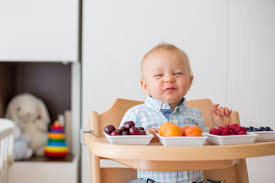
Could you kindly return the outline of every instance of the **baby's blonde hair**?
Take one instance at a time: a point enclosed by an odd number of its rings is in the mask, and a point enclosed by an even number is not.
[[[184,51],[172,44],[166,43],[162,43],[157,45],[147,52],[143,57],[141,63],[141,73],[143,78],[143,66],[146,59],[146,58],[152,54],[156,53],[163,50],[165,51],[169,51],[181,54],[183,57],[184,64],[187,72],[190,75],[188,76],[193,76],[193,75],[190,64],[187,54]]]

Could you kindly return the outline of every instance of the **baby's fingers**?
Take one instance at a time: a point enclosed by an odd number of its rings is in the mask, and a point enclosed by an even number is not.
[[[220,109],[219,107],[219,113],[220,115],[224,115],[225,113],[225,108],[221,107]]]
[[[219,104],[215,104],[211,110],[210,111],[212,114],[217,115],[218,109]]]
[[[228,115],[233,111],[229,110],[226,106],[225,109],[225,114]],[[231,112],[230,113],[230,111],[231,111]]]
[[[157,138],[156,133],[158,133],[158,129],[154,128],[149,128],[151,129],[147,129],[146,132],[152,134],[154,136],[151,141],[151,143],[158,142],[159,142],[158,137]]]
[[[152,130],[155,134],[158,133],[158,129],[154,128]]]
[[[157,133],[156,129],[152,128],[148,129],[147,128],[146,132],[151,134],[154,135]]]
[[[159,142],[159,139],[157,137],[153,137],[151,141],[151,143]]]
[[[214,104],[213,109],[214,110],[218,110],[219,104]]]
[[[226,107],[222,108],[221,109],[221,114],[224,115],[230,115],[232,112],[232,110],[231,110]]]

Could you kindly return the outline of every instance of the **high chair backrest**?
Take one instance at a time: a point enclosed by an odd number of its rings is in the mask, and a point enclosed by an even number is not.
[[[139,104],[141,104],[144,102],[139,101],[124,99],[120,99],[119,97],[107,111],[98,115],[96,112],[91,112],[91,114],[90,118],[95,120],[89,120],[94,122],[92,123],[94,124],[88,124],[90,125],[90,129],[94,130],[95,134],[95,135],[102,136],[103,136],[104,127],[111,124],[118,128],[123,117],[127,110],[132,107]],[[97,125],[96,123],[95,125],[95,121],[98,121]]]

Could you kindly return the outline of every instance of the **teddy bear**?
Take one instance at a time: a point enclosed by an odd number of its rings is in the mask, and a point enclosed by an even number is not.
[[[48,139],[48,126],[50,122],[50,119],[48,111],[44,102],[40,99],[31,94],[27,93],[23,93],[16,96],[12,98],[7,107],[6,116],[9,119],[15,122],[19,127],[23,134],[27,134],[30,138],[30,147],[36,156],[40,156],[44,155],[44,149]]]

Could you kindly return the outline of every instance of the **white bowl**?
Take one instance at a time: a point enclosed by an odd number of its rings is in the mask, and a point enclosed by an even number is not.
[[[248,132],[246,133],[253,134],[257,134],[256,141],[259,142],[270,141],[274,141],[275,139],[275,131],[258,131],[256,132]]]
[[[158,134],[155,135],[157,135],[159,139],[162,144],[162,145],[167,146],[201,146],[205,144],[207,137],[208,136],[198,136],[194,137],[186,136],[181,136],[167,137],[163,137]]]
[[[244,135],[229,135],[223,136],[215,135],[207,133],[203,133],[203,134],[208,136],[207,141],[210,144],[223,145],[227,145],[244,144],[251,144],[255,142],[257,135],[258,134],[248,134],[248,133]]]
[[[140,135],[124,135],[110,136],[110,135],[103,132],[108,142],[112,144],[126,144],[131,145],[129,144],[136,145],[145,145],[149,144],[153,136],[152,134]]]

